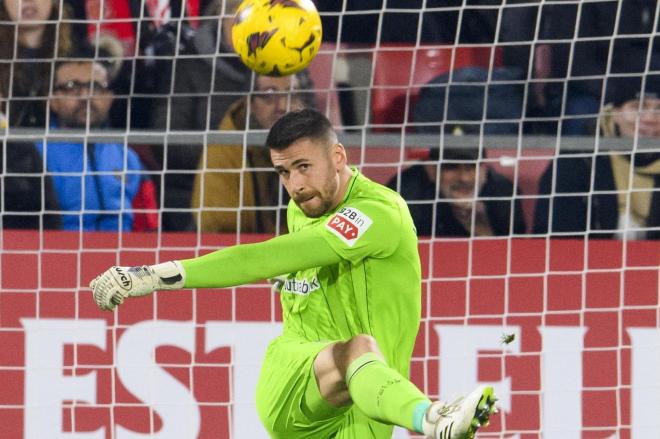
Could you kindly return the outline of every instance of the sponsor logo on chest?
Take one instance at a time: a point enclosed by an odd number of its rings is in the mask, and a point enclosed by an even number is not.
[[[320,288],[320,284],[316,276],[311,279],[298,279],[292,278],[285,281],[281,290],[283,292],[287,292],[295,294],[303,295],[307,295],[316,290]]]
[[[367,230],[371,226],[372,222],[371,218],[356,208],[348,207],[343,207],[326,223],[326,227],[349,246],[352,247],[357,241]]]

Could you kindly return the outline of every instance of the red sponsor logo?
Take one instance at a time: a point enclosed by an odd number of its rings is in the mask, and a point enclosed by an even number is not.
[[[353,240],[357,238],[359,230],[357,226],[353,223],[344,217],[337,214],[331,220],[328,224],[328,226],[342,235],[345,239],[349,240]]]

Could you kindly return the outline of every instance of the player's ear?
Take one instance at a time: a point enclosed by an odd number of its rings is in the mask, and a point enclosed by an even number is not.
[[[346,151],[344,147],[341,143],[335,143],[332,148],[332,156],[337,170],[343,169],[347,163],[347,155]]]

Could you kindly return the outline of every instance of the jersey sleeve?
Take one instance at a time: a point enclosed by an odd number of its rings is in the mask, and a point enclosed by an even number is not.
[[[242,285],[277,276],[313,268],[339,263],[342,257],[332,248],[328,244],[319,233],[319,226],[306,229],[299,232],[281,235],[266,241],[252,244],[244,244],[227,247],[205,255],[190,259],[180,260],[186,272],[185,288],[221,288]]]
[[[354,263],[368,257],[383,258],[392,254],[398,246],[401,234],[402,220],[402,214],[398,205],[375,199],[364,199],[351,201],[329,217],[322,226],[320,232],[331,247],[343,258]]]

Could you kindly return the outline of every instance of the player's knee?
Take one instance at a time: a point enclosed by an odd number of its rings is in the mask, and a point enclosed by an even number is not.
[[[353,337],[347,342],[349,350],[352,356],[356,358],[364,354],[369,352],[373,352],[381,355],[379,347],[377,342],[374,337],[364,334],[360,334]]]
[[[345,363],[347,367],[355,360],[367,353],[375,353],[381,357],[382,357],[377,341],[372,336],[364,334],[360,334],[353,337],[346,342],[346,361]]]
[[[378,344],[372,336],[364,334],[359,334],[344,342],[338,343],[333,346],[332,354],[334,359],[335,366],[342,376],[346,375],[346,371],[352,362],[369,352],[373,352],[382,357]]]
[[[372,336],[364,334],[360,334],[353,337],[345,342],[336,344],[333,350],[333,354],[335,365],[343,377],[350,364],[364,354],[371,352],[375,353],[382,357],[380,350],[376,341]]]

